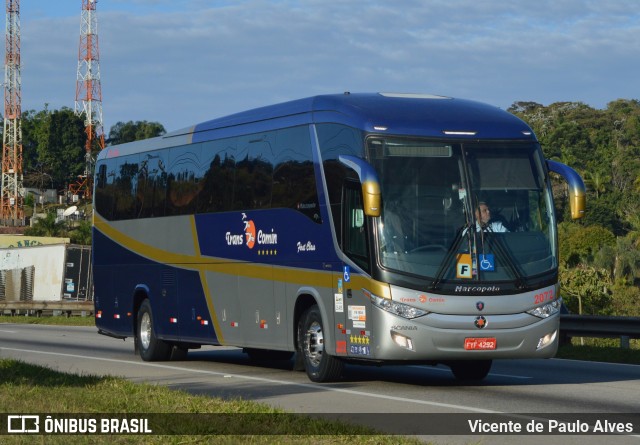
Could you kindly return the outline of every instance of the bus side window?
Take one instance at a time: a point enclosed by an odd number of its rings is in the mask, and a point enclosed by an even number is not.
[[[363,206],[363,202],[362,191],[359,183],[355,181],[347,181],[343,189],[343,222],[344,226],[342,247],[345,254],[366,271],[369,271],[369,251],[367,241],[367,229]]]

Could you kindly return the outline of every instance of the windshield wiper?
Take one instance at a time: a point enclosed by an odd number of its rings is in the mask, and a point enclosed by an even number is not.
[[[438,270],[435,278],[431,285],[430,289],[435,290],[442,280],[446,271],[450,264],[453,258],[456,256],[458,248],[464,236],[469,236],[470,230],[471,232],[471,227],[469,223],[466,223],[459,227],[442,263]]]
[[[525,286],[525,281],[524,274],[517,263],[514,261],[513,256],[503,244],[504,242],[500,236],[493,236],[497,233],[489,229],[482,234],[492,233],[487,237],[490,241],[489,245],[495,246],[496,252],[498,256],[507,266],[515,278],[515,284],[516,288],[521,289]]]

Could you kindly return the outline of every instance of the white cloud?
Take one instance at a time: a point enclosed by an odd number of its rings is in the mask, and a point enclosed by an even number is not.
[[[505,107],[520,99],[547,103],[558,101],[581,101],[600,108],[618,97],[637,98],[635,75],[638,71],[640,27],[635,0],[511,1],[440,0],[391,2],[355,0],[262,0],[206,1],[129,0],[98,4],[104,117],[106,127],[125,120],[152,120],[161,122],[170,130],[251,107],[317,94],[350,91],[394,91],[427,92],[477,99]],[[39,16],[23,22],[23,99],[28,108],[40,109],[45,101],[54,107],[74,105],[80,9],[66,17]]]

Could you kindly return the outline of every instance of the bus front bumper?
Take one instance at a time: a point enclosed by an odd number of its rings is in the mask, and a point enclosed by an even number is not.
[[[372,331],[379,334],[371,340],[371,358],[381,360],[417,361],[474,360],[509,358],[552,358],[557,351],[559,334],[559,314],[543,319],[525,313],[502,315],[448,315],[432,313],[412,320],[405,319],[374,307],[372,317]]]

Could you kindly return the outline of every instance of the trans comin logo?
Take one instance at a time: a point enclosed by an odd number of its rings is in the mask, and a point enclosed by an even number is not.
[[[272,227],[271,233],[256,229],[256,225],[253,220],[249,219],[245,213],[242,213],[242,221],[244,225],[244,233],[237,233],[235,234],[229,231],[224,235],[228,246],[240,246],[244,245],[250,249],[253,249],[256,244],[266,246],[274,246],[278,244],[278,235]]]

